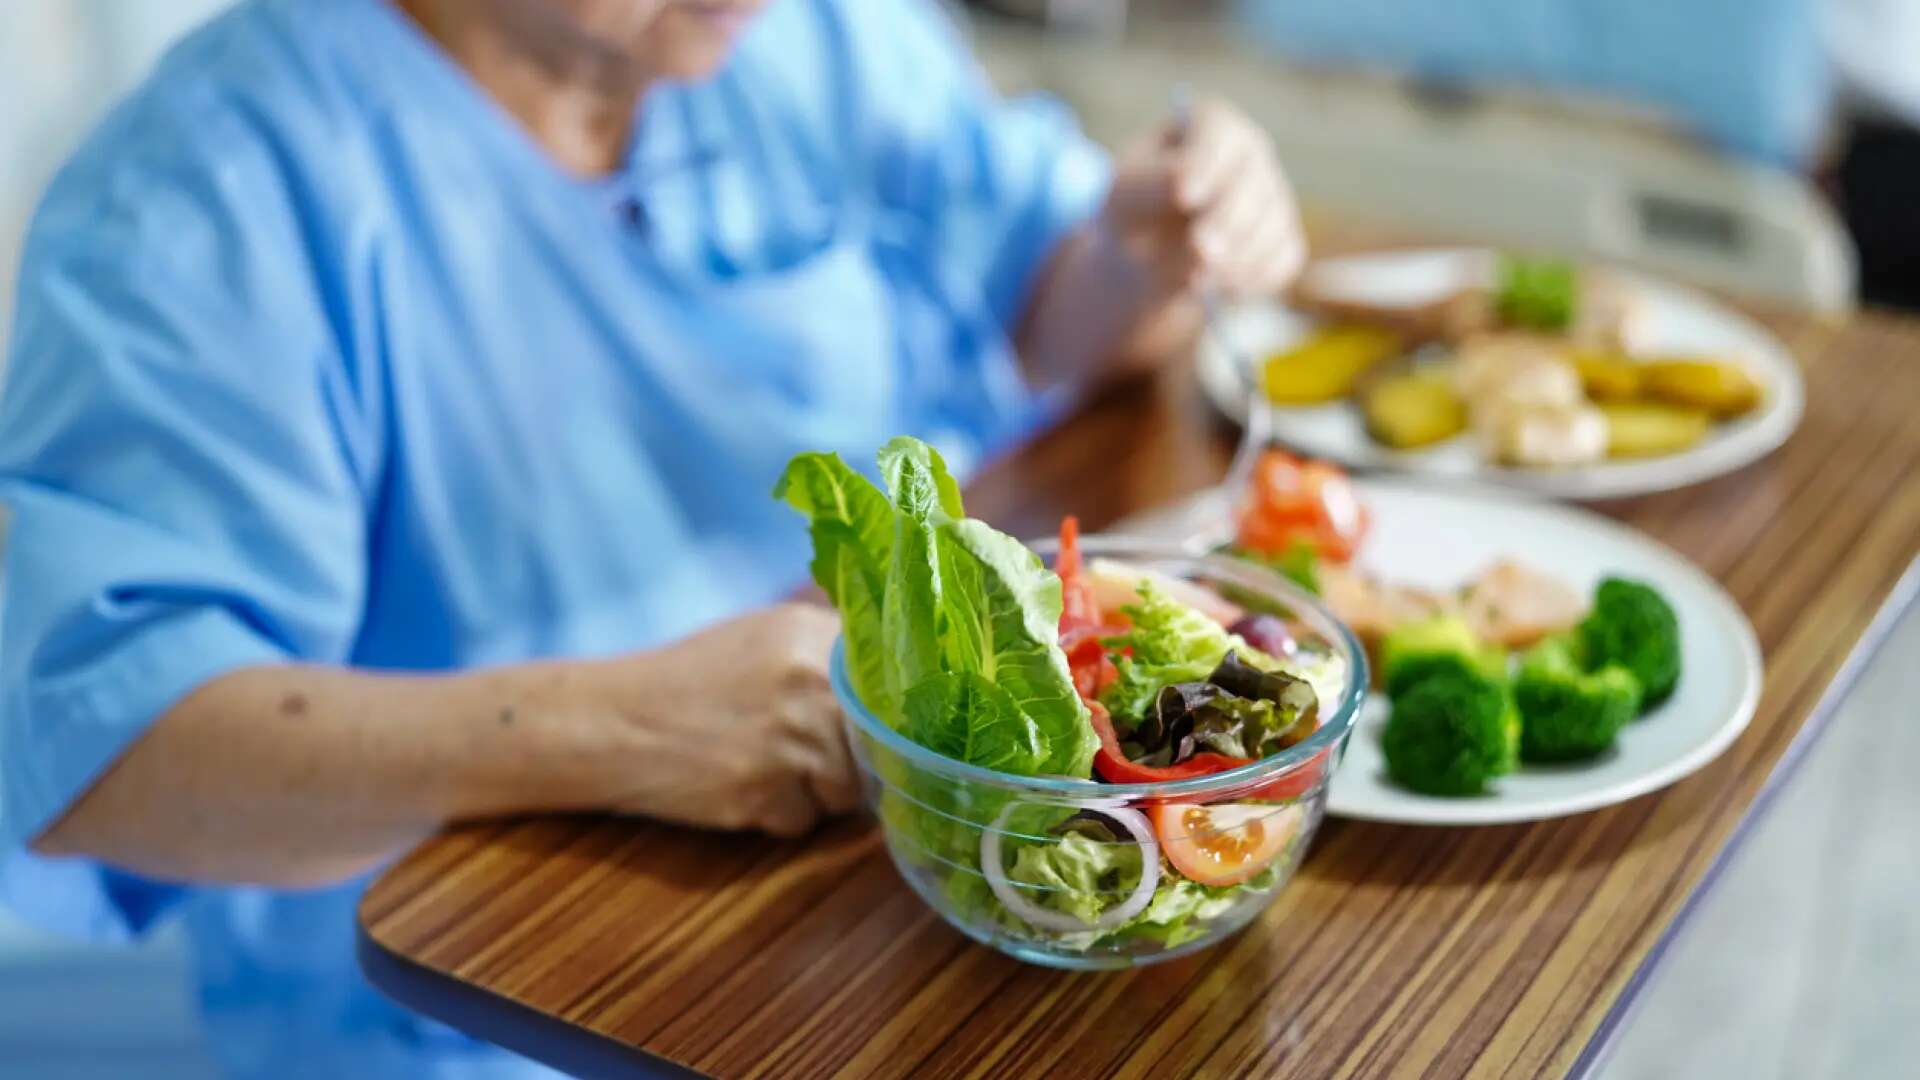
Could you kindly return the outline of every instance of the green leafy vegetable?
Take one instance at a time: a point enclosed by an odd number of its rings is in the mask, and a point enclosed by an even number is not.
[[[1122,607],[1132,624],[1129,632],[1104,642],[1109,648],[1132,650],[1115,661],[1118,677],[1101,698],[1122,734],[1130,732],[1148,714],[1162,688],[1170,685],[1205,681],[1231,650],[1260,667],[1273,670],[1279,663],[1254,649],[1205,614],[1173,598],[1146,580],[1138,588],[1140,602]]]
[[[948,665],[953,669],[977,672],[1006,692],[1019,709],[1034,722],[1047,741],[1048,753],[1036,772],[1087,777],[1098,743],[1057,639],[1062,600],[1060,581],[1033,552],[1015,540],[973,519],[943,524],[939,539],[947,586],[944,606]]]
[[[1031,775],[1047,760],[1048,740],[1005,690],[975,672],[942,672],[922,681],[908,692],[904,704],[907,736],[947,757],[1010,773]]]
[[[1103,842],[1078,833],[1070,833],[1055,841],[1030,844],[1018,849],[1007,877],[1018,886],[1032,886],[1029,896],[1036,904],[1074,915],[1090,924],[1107,908],[1123,900],[1140,881],[1142,870],[1142,848],[1136,844]]]
[[[883,493],[835,454],[805,453],[793,458],[774,490],[774,496],[810,518],[809,528],[814,550],[811,574],[842,614],[844,645],[850,680],[860,697],[876,715],[896,727],[899,723],[898,696],[893,692],[888,651],[882,636],[882,604],[890,565],[895,513]]]
[[[1231,649],[1205,681],[1175,684],[1161,688],[1151,708],[1123,745],[1131,761],[1155,767],[1177,764],[1204,750],[1252,760],[1269,756],[1305,738],[1312,731],[1318,703],[1310,685],[1285,673],[1263,671],[1241,661]]]
[[[965,519],[958,485],[935,450],[916,439],[892,439],[878,455],[887,496],[832,455],[802,454],[790,464],[774,493],[809,518],[815,549],[813,574],[841,611],[850,679],[868,708],[916,741],[960,760],[1018,774],[1089,775],[1097,741],[1057,640],[1062,595],[1058,578],[1025,546],[977,521]]]
[[[1515,328],[1548,331],[1563,331],[1571,325],[1575,317],[1578,292],[1578,272],[1572,263],[1557,259],[1532,259],[1509,255],[1500,261],[1495,299],[1498,314],[1503,322]]]
[[[889,698],[900,701],[913,686],[942,671],[939,625],[943,596],[937,535],[939,525],[960,511],[957,489],[942,460],[929,446],[914,439],[892,439],[879,453],[879,463],[894,506],[891,555],[882,606],[881,636],[891,659],[886,669]]]
[[[1133,660],[1141,664],[1156,666],[1198,666],[1204,668],[1199,677],[1203,678],[1235,645],[1242,645],[1219,624],[1198,610],[1174,599],[1150,582],[1143,580],[1138,587],[1139,601],[1120,609],[1132,621],[1128,633],[1107,641],[1108,646],[1131,648]]]
[[[1018,883],[1034,886],[1033,901],[1091,922],[1127,895],[1138,880],[1140,864],[1137,846],[1129,857],[1123,850],[1131,845],[1105,845],[1090,841],[1091,847],[1039,844],[1018,850],[1008,877]],[[1280,867],[1276,864],[1249,881],[1235,886],[1206,886],[1187,879],[1165,865],[1151,901],[1138,917],[1108,932],[1049,936],[1057,947],[1081,948],[1138,941],[1169,948],[1205,935],[1210,921],[1225,915],[1250,895],[1268,892],[1277,882]],[[1001,910],[978,874],[963,874],[948,886],[948,895],[964,916],[998,922],[1017,933],[1032,934],[1034,930]]]

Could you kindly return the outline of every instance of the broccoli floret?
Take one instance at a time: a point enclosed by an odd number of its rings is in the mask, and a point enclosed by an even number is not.
[[[1507,664],[1506,653],[1498,646],[1482,641],[1465,621],[1457,616],[1449,615],[1401,625],[1386,634],[1379,648],[1383,685],[1390,697],[1401,696],[1416,683],[1439,673],[1450,672],[1474,675],[1498,681],[1505,676]]]
[[[1483,792],[1491,779],[1515,768],[1521,723],[1510,695],[1502,682],[1457,670],[1435,673],[1416,683],[1395,701],[1382,741],[1390,777],[1411,790],[1437,795],[1471,795]]]
[[[1655,707],[1671,695],[1681,672],[1680,632],[1676,615],[1664,597],[1645,583],[1609,577],[1597,587],[1593,609],[1577,629],[1586,667],[1594,671],[1614,663],[1628,670],[1641,683],[1641,709]]]
[[[1621,665],[1609,664],[1592,673],[1583,670],[1578,639],[1568,635],[1548,639],[1523,655],[1513,686],[1513,696],[1522,718],[1521,757],[1529,761],[1564,761],[1590,757],[1612,746],[1619,732],[1637,714],[1642,690],[1636,677]]]

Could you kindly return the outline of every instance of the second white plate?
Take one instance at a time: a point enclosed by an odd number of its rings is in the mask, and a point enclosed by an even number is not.
[[[1359,411],[1349,400],[1307,407],[1272,407],[1276,437],[1304,452],[1357,468],[1384,469],[1487,482],[1564,498],[1593,499],[1629,496],[1687,486],[1739,468],[1770,453],[1793,432],[1803,410],[1804,388],[1798,365],[1777,339],[1748,318],[1693,291],[1643,276],[1626,274],[1641,294],[1643,309],[1632,344],[1637,352],[1722,356],[1742,363],[1766,389],[1766,402],[1756,413],[1716,427],[1700,444],[1680,453],[1653,458],[1609,461],[1562,469],[1501,467],[1489,461],[1471,437],[1463,436],[1421,451],[1395,451],[1370,437]],[[1374,302],[1411,303],[1438,296],[1486,277],[1494,255],[1479,249],[1441,249],[1385,252],[1320,260],[1314,271],[1342,293]],[[1314,324],[1308,317],[1276,304],[1248,304],[1222,313],[1220,331],[1240,354],[1257,360],[1303,337]],[[1211,334],[1203,336],[1195,356],[1199,380],[1211,403],[1234,419],[1245,422],[1246,385],[1233,360]]]

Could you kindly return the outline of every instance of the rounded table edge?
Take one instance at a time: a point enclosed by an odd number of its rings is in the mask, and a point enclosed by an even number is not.
[[[1904,571],[1775,766],[1696,885],[1629,978],[1567,1074],[1570,1080],[1584,1080],[1595,1075],[1613,1052],[1644,991],[1679,937],[1687,929],[1730,863],[1818,743],[1842,704],[1849,698],[1866,669],[1880,656],[1887,640],[1920,599],[1920,558],[1916,558]]]
[[[586,1077],[639,1077],[672,1080],[706,1077],[703,1073],[541,1011],[429,967],[386,946],[374,937],[362,918],[355,917],[355,955],[360,970],[371,985],[396,1004],[465,1033],[571,1075]]]

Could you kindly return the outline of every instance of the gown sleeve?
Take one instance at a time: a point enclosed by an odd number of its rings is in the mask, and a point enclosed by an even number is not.
[[[1004,99],[992,88],[950,19],[930,0],[848,0],[846,12],[865,110],[861,129],[880,204],[921,223],[927,271],[949,295],[975,294],[1003,348],[989,349],[952,348],[948,355],[979,368],[966,376],[990,389],[1019,383],[1011,344],[1039,273],[1062,240],[1096,213],[1109,187],[1110,165],[1105,151],[1080,131],[1069,109],[1040,95]],[[982,410],[984,423],[1022,409],[997,406]],[[1012,395],[993,392],[986,399],[1003,402]]]
[[[54,182],[28,237],[0,408],[0,894],[33,921],[97,937],[136,931],[183,892],[87,861],[38,858],[25,846],[79,797],[172,704],[198,685],[235,668],[290,660],[341,661],[350,654],[365,592],[366,510],[377,465],[363,389],[343,360],[320,269],[304,243],[294,196],[266,148],[249,152],[246,135],[209,118],[195,131],[123,118],[102,130]]]

